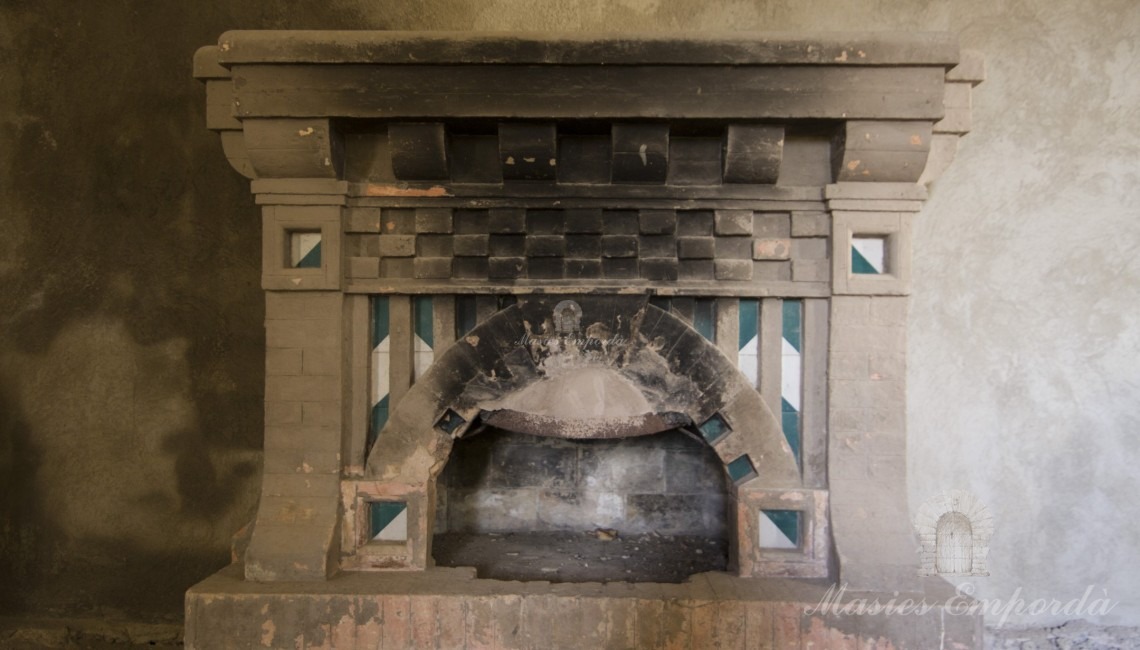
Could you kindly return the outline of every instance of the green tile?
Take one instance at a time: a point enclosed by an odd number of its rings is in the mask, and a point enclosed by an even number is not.
[[[782,317],[782,337],[789,342],[795,350],[801,351],[802,341],[802,301],[798,300],[789,300],[787,299],[783,301]]]
[[[772,523],[794,543],[798,546],[801,544],[800,536],[802,511],[790,510],[762,510],[762,513],[770,519]]]
[[[456,296],[456,340],[462,339],[465,335],[476,327],[477,323],[477,318],[476,297],[472,295]]]
[[[433,338],[433,299],[431,295],[425,296],[415,296],[413,303],[414,320],[415,334],[426,343],[430,347],[434,347]]]
[[[801,435],[800,424],[800,414],[790,407],[786,400],[782,400],[783,408],[781,415],[781,421],[783,432],[793,453],[797,460],[800,458],[800,439]]]
[[[730,477],[736,484],[757,474],[755,468],[748,455],[742,455],[728,464],[727,469]]]
[[[372,407],[368,436],[366,453],[372,446],[377,438],[379,433],[385,425],[389,416],[389,396],[385,395],[381,400]]]
[[[370,514],[370,527],[371,533],[370,537],[375,537],[397,517],[407,509],[407,504],[403,502],[372,502],[369,504]]]
[[[297,262],[296,268],[321,268],[321,243],[317,243],[302,259]]]
[[[740,299],[738,308],[739,314],[739,336],[738,349],[743,348],[749,341],[758,336],[759,310],[759,301],[754,299]]]
[[[698,427],[701,434],[710,444],[716,441],[731,432],[731,429],[720,414],[715,414]]]
[[[851,270],[853,274],[880,274],[869,261],[853,246],[851,249]]]
[[[372,321],[371,344],[374,349],[379,343],[389,336],[390,321],[389,316],[389,300],[387,296],[372,296]]]
[[[716,313],[716,306],[715,299],[696,299],[694,309],[694,327],[707,341],[715,341]]]

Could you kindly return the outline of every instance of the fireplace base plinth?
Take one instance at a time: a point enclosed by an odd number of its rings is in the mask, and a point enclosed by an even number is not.
[[[383,573],[345,572],[324,583],[259,583],[243,581],[240,567],[231,566],[191,588],[186,597],[186,646],[193,649],[248,648],[568,648],[930,648],[981,647],[981,617],[961,612],[965,604],[943,580],[928,579],[921,594],[845,592],[823,582],[741,579],[722,573],[702,573],[683,584],[510,582],[475,578],[473,570],[436,568],[421,572]],[[890,614],[857,610],[874,602],[896,605]],[[926,603],[926,612],[915,611],[915,603]]]

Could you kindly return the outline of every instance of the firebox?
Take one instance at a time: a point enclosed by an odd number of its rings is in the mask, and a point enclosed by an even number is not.
[[[969,124],[969,89],[982,79],[982,61],[945,34],[724,35],[703,37],[238,31],[197,52],[194,72],[207,86],[207,118],[232,166],[251,180],[263,222],[262,283],[266,293],[265,463],[259,511],[235,550],[235,564],[190,590],[187,597],[187,646],[224,647],[252,638],[270,647],[658,647],[663,645],[778,647],[928,647],[934,638],[977,647],[981,619],[945,613],[946,583],[920,573],[905,497],[905,335],[912,221]],[[866,598],[904,594],[933,603],[927,615],[845,617],[818,604],[836,583]]]

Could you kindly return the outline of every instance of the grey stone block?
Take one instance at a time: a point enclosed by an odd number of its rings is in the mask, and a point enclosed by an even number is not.
[[[387,257],[380,260],[380,275],[384,278],[412,278],[413,274],[413,258],[409,257]]]
[[[737,281],[744,281],[751,280],[753,275],[753,262],[749,260],[721,259],[716,259],[714,265],[714,271],[716,280]]]
[[[492,279],[514,279],[525,277],[527,273],[527,261],[525,257],[491,257],[488,261],[488,277]]]
[[[556,235],[528,235],[526,238],[525,253],[527,257],[560,257],[564,255],[566,251],[566,243],[564,237]]]
[[[576,279],[588,279],[599,278],[603,276],[602,264],[602,260],[598,259],[577,259],[571,258],[565,260],[565,277]]]
[[[565,236],[565,254],[568,258],[591,259],[599,259],[602,255],[602,236],[590,234],[574,234]]]
[[[487,211],[487,232],[494,234],[520,234],[526,232],[526,210],[519,208],[492,208]]]
[[[682,259],[679,263],[679,271],[678,275],[680,280],[708,280],[710,281],[714,279],[714,264],[712,259],[702,259],[698,260],[688,259]]]
[[[606,235],[601,238],[602,256],[610,258],[615,258],[636,257],[638,254],[638,237],[635,235]]]
[[[715,243],[713,237],[681,237],[677,239],[677,254],[682,259],[710,259],[714,257],[715,251]]]
[[[417,208],[415,211],[415,228],[417,233],[432,233],[451,234],[453,227],[451,208]]]
[[[489,253],[489,235],[483,234],[472,234],[470,235],[455,235],[453,239],[453,251],[456,256],[466,256],[470,257],[487,256]]]
[[[827,258],[828,254],[828,242],[827,238],[795,238],[791,240],[792,252],[792,257],[797,260],[819,260]]]
[[[673,235],[641,235],[639,242],[639,250],[641,257],[660,258],[674,257],[677,255],[676,240]]]
[[[795,281],[818,282],[825,282],[829,280],[831,271],[830,262],[826,259],[795,259],[792,263],[792,279]]]
[[[751,238],[743,237],[715,237],[715,248],[716,258],[721,259],[746,260],[751,260],[753,256],[753,246]]]
[[[381,210],[377,208],[346,208],[344,212],[345,233],[380,233]]]
[[[760,212],[755,212],[753,222],[753,235],[758,238],[787,238],[791,236],[791,219],[789,213]]]
[[[565,210],[564,220],[566,233],[585,234],[601,234],[603,231],[603,211],[599,208],[584,208],[580,209],[571,209]]]
[[[640,273],[641,277],[653,281],[675,281],[678,277],[678,260],[674,258],[641,258],[639,265]]]
[[[526,233],[529,235],[562,235],[565,231],[565,216],[562,210],[528,210],[526,214]]]
[[[738,235],[744,235],[751,236],[753,233],[753,211],[749,210],[715,210],[715,234],[731,236]]]
[[[606,258],[602,260],[603,277],[610,279],[634,279],[639,277],[639,264],[636,257],[624,257],[622,258]]]
[[[639,232],[644,235],[656,235],[675,234],[677,223],[677,213],[673,210],[654,210],[641,210],[638,212],[639,224]]]
[[[493,257],[521,257],[525,255],[526,245],[526,237],[523,235],[507,235],[491,234],[489,240],[489,254]]]
[[[381,233],[385,235],[392,235],[415,234],[415,214],[413,209],[403,208],[384,208],[381,214]]]
[[[453,255],[453,250],[452,235],[447,235],[425,234],[416,236],[416,255],[422,257],[449,257]]]
[[[361,278],[363,279],[379,277],[380,266],[380,262],[379,258],[371,257],[351,257],[346,260],[346,275],[350,278]]]
[[[413,272],[416,279],[446,279],[451,277],[452,269],[452,257],[416,257],[414,260]]]
[[[639,221],[638,212],[634,210],[607,210],[603,212],[603,234],[610,235],[637,235],[639,232]]]
[[[830,235],[831,226],[829,214],[825,212],[803,212],[795,211],[791,213],[791,236],[796,237],[805,237],[826,236]]]
[[[453,230],[455,234],[485,234],[490,232],[489,213],[487,210],[468,209],[458,209],[453,212],[452,220],[453,222]]]
[[[753,240],[753,259],[758,260],[788,260],[791,256],[791,240],[782,238],[778,239],[767,238]]]
[[[560,279],[564,277],[565,267],[563,258],[557,257],[537,257],[533,258],[528,258],[528,264],[527,277],[534,279]]]
[[[416,251],[416,237],[413,235],[382,235],[379,239],[379,251],[381,256],[388,257],[410,257],[414,255]]]
[[[693,210],[689,211],[679,211],[677,217],[677,234],[681,236],[708,236],[713,234],[714,230],[714,212],[705,210]]]

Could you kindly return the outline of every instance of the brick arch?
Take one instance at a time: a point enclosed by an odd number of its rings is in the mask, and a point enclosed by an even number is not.
[[[731,473],[734,485],[768,489],[801,487],[801,478],[795,458],[777,419],[748,380],[720,350],[680,318],[649,304],[646,297],[578,297],[583,313],[578,331],[557,331],[552,314],[564,297],[535,297],[503,309],[466,334],[439,357],[399,403],[368,453],[365,475],[370,479],[412,486],[430,485],[445,465],[454,439],[462,436],[478,418],[505,428],[535,433],[525,425],[568,429],[565,438],[637,436],[687,424],[696,427]],[[599,419],[569,420],[498,407],[511,404],[511,397],[566,372],[588,368],[612,374],[613,380],[639,390],[650,408],[646,413]]]
[[[618,426],[617,435],[640,435],[681,425],[694,427],[722,461],[729,478],[730,569],[742,576],[826,577],[829,540],[826,491],[804,488],[796,460],[777,420],[756,391],[723,353],[684,321],[636,296],[576,297],[582,312],[578,331],[559,332],[552,317],[555,306],[567,297],[535,296],[498,312],[469,332],[440,356],[400,401],[369,452],[363,477],[343,483],[342,568],[358,570],[421,570],[430,567],[437,478],[448,460],[453,443],[481,419],[492,423],[504,413],[523,418],[529,414],[496,407],[563,370],[583,367],[602,370],[608,378],[637,388],[649,409],[638,424]],[[802,539],[798,551],[771,553],[761,548],[762,522],[765,509],[800,512]],[[398,543],[377,543],[371,535],[373,513],[393,505],[406,515],[406,538]],[[543,424],[567,427],[569,419]]]

